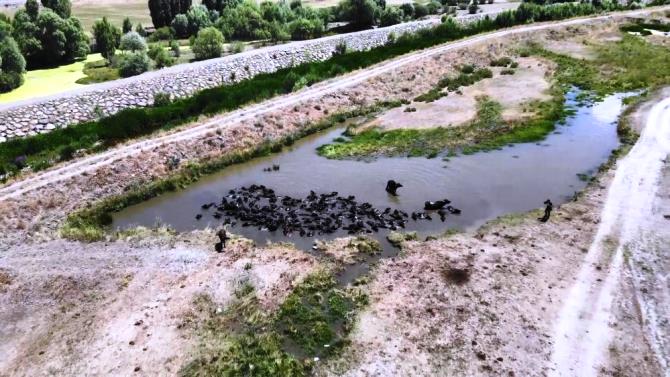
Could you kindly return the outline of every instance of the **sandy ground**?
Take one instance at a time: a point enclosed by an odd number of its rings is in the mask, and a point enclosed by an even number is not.
[[[202,137],[153,148],[96,170],[55,183],[16,199],[0,201],[0,339],[0,368],[0,375],[129,375],[138,368],[141,375],[173,375],[197,351],[197,338],[182,326],[196,296],[207,293],[224,308],[239,282],[252,281],[266,310],[273,310],[295,283],[319,264],[310,255],[279,245],[263,249],[241,242],[225,254],[211,252],[214,235],[210,232],[179,235],[156,234],[87,245],[58,239],[58,229],[65,215],[92,202],[169,174],[166,158],[178,155],[184,162],[217,157],[229,151],[250,147],[265,139],[283,136],[332,113],[385,99],[411,99],[432,87],[445,73],[452,72],[456,64],[483,59],[487,61],[505,49],[503,45],[523,42],[530,36],[516,36],[502,40],[482,42],[477,48],[458,50],[427,58],[334,94],[235,125]],[[553,322],[590,244],[612,174],[607,175],[578,201],[558,208],[549,224],[538,224],[533,217],[503,220],[478,232],[427,242],[408,243],[399,257],[381,262],[370,285],[371,306],[362,313],[350,347],[341,358],[319,369],[318,374],[387,375],[545,375],[550,367]],[[632,350],[612,358],[607,367],[641,365],[639,376],[659,376],[654,357],[638,339],[649,332],[640,326],[639,311],[622,312],[622,323],[631,324],[615,338]],[[452,268],[469,270],[470,281],[462,285],[454,282]],[[615,26],[605,21],[564,33],[567,35]],[[533,38],[547,38],[548,33],[533,33]],[[653,289],[651,295],[662,296],[666,291]],[[343,262],[354,255],[341,254]]]
[[[525,105],[532,101],[543,101],[551,98],[547,92],[550,87],[549,77],[553,64],[547,61],[536,58],[514,57],[519,66],[513,75],[500,75],[501,68],[490,67],[494,74],[494,78],[482,80],[470,86],[461,88],[462,95],[454,92],[433,102],[413,102],[405,106],[389,110],[377,118],[371,125],[380,127],[387,130],[402,128],[428,128],[456,126],[460,126],[473,120],[476,116],[477,106],[477,96],[488,96],[501,104],[503,108],[503,119],[508,121],[519,120],[532,115],[532,112],[524,112]],[[416,112],[405,112],[408,107],[416,108]],[[455,76],[458,72],[453,72],[450,76]],[[513,51],[508,51],[510,55],[514,55]]]
[[[0,267],[5,282],[1,283],[0,306],[0,355],[0,376],[69,375],[131,375],[138,367],[142,375],[174,375],[197,351],[195,335],[183,329],[194,299],[199,295],[207,295],[224,308],[239,285],[248,281],[255,287],[264,309],[274,310],[296,282],[317,266],[315,260],[307,254],[286,247],[256,248],[245,242],[234,244],[223,254],[213,253],[214,234],[206,232],[177,238],[149,235],[150,240],[139,239],[109,243],[81,244],[58,240],[30,248],[18,247],[3,251]],[[211,239],[212,245],[201,242]]]

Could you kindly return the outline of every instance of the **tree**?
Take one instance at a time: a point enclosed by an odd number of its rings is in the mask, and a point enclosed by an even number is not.
[[[136,53],[133,53],[123,56],[119,64],[119,74],[123,77],[128,77],[138,75],[145,72],[149,70],[149,58],[145,52],[140,52]]]
[[[85,56],[88,52],[88,38],[84,32],[80,22],[76,18],[60,16],[69,14],[69,1],[63,0],[44,0],[45,7],[35,15],[35,8],[37,4],[33,1],[26,1],[26,7],[19,10],[14,17],[12,34],[29,66],[33,67],[42,66],[51,66],[71,61]],[[53,6],[56,10],[49,8]]]
[[[32,20],[36,20],[37,17],[39,13],[39,5],[37,1],[38,0],[27,0],[25,4],[25,10]]]
[[[425,5],[421,3],[418,2],[414,3],[414,17],[418,19],[427,16],[429,13],[429,11],[426,5]]]
[[[183,14],[178,14],[173,20],[171,24],[172,30],[173,28],[177,37],[182,38],[189,36],[189,24],[187,16]]]
[[[472,0],[471,4],[469,5],[468,10],[469,14],[473,14],[477,13],[478,9],[479,9],[477,0]]]
[[[302,40],[314,38],[320,36],[323,32],[324,28],[323,23],[319,20],[312,20],[305,18],[299,18],[291,23],[289,26],[289,29],[291,33],[291,38],[295,40]]]
[[[135,31],[140,35],[143,37],[146,37],[146,31],[141,23],[138,23],[135,28]]]
[[[123,34],[127,34],[128,32],[132,31],[133,27],[133,25],[131,21],[127,16],[126,18],[124,18],[122,26],[122,30]]]
[[[192,46],[192,49],[197,59],[201,60],[213,58],[221,56],[223,49],[224,38],[221,32],[217,29],[213,27],[208,27],[199,31]]]
[[[136,52],[141,51],[146,51],[147,47],[146,43],[143,37],[136,32],[132,31],[123,35],[120,40],[119,49],[126,51]]]
[[[105,16],[103,19],[95,22],[93,28],[93,32],[96,43],[97,49],[105,59],[109,60],[114,56],[116,48],[120,45],[121,31],[109,22]]]
[[[380,26],[389,26],[401,23],[403,19],[403,12],[397,7],[393,6],[389,6],[381,12],[380,21]]]
[[[380,14],[379,6],[372,0],[346,0],[345,4],[350,22],[359,28],[366,28],[374,25]]]
[[[169,26],[174,18],[179,14],[185,14],[191,6],[193,0],[149,0],[148,4],[152,21],[155,27],[158,28]]]
[[[70,18],[71,14],[71,4],[70,0],[40,0],[43,6],[52,10],[59,16],[64,19]]]
[[[224,10],[228,8],[232,8],[240,4],[243,0],[202,0],[202,4],[210,10],[215,10],[222,14]]]
[[[18,87],[23,84],[23,74],[25,71],[26,61],[22,55],[18,45],[10,35],[5,35],[0,41],[0,92],[8,92]]]
[[[209,12],[205,6],[201,5],[195,5],[190,8],[186,14],[188,21],[188,28],[190,34],[197,34],[198,31],[204,28],[211,26],[211,22]]]
[[[410,18],[410,19],[414,17],[414,6],[410,3],[404,3],[400,5],[400,9],[402,10],[405,17]]]

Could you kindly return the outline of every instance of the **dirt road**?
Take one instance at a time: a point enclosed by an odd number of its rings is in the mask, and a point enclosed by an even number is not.
[[[655,237],[656,217],[662,217],[654,208],[653,204],[658,191],[663,165],[670,152],[670,98],[666,98],[652,108],[639,141],[625,158],[619,162],[615,177],[609,189],[597,233],[575,282],[570,290],[555,326],[555,340],[552,361],[555,367],[551,376],[598,376],[600,367],[606,362],[608,347],[611,341],[612,303],[627,260],[647,253]],[[644,297],[636,295],[641,310],[647,332],[647,338],[660,366],[665,370],[665,376],[670,376],[670,345],[667,332],[663,333],[661,323],[668,312],[663,306],[656,306],[644,301]],[[596,265],[610,265],[605,279],[601,279],[593,271]],[[661,285],[667,299],[667,285]]]
[[[544,30],[553,28],[584,24],[597,20],[603,20],[615,17],[626,17],[645,14],[662,9],[670,9],[670,7],[616,13],[616,14],[521,27],[490,33],[409,54],[372,67],[324,82],[301,91],[254,105],[216,117],[199,125],[156,138],[139,141],[45,171],[0,188],[0,201],[17,197],[22,194],[62,180],[88,172],[122,159],[162,145],[195,138],[239,122],[288,107],[351,87],[379,75],[395,70],[415,61],[501,37]]]

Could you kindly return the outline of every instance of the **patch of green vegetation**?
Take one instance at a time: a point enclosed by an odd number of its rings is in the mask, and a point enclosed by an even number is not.
[[[118,69],[110,66],[104,58],[102,60],[86,63],[82,72],[87,76],[76,81],[76,83],[81,84],[90,84],[103,82],[115,80],[120,78]]]
[[[477,98],[477,118],[467,126],[461,127],[445,128],[441,127],[428,129],[400,129],[385,131],[375,128],[357,132],[348,129],[349,139],[343,142],[323,145],[316,149],[321,156],[332,159],[361,158],[384,155],[391,156],[404,155],[408,157],[435,157],[446,149],[452,150],[461,148],[474,151],[474,148],[496,148],[514,141],[509,138],[498,140],[498,134],[504,130],[508,130],[509,126],[502,121],[501,114],[502,108],[500,104],[487,97],[483,96]],[[517,133],[517,137],[527,140],[529,132]]]
[[[280,307],[276,322],[277,329],[299,348],[299,353],[312,357],[314,356],[323,357],[331,355],[344,345],[348,329],[347,322],[355,307],[355,303],[344,291],[337,289],[337,283],[334,277],[330,272],[323,270],[309,276],[291,293]]]
[[[408,241],[417,240],[418,238],[417,232],[404,232],[392,231],[387,235],[387,239],[393,246],[400,247],[404,241]]]
[[[381,244],[375,239],[369,237],[361,236],[357,236],[349,241],[348,247],[356,249],[359,253],[372,255],[381,253],[382,249]]]
[[[652,89],[670,83],[670,50],[662,46],[652,44],[639,37],[625,34],[620,41],[593,46],[597,55],[594,60],[582,60],[541,49],[536,46],[531,49],[534,53],[554,61],[558,66],[554,79],[566,90],[570,86],[576,86],[585,91],[584,95],[590,95],[593,100],[617,92],[622,92],[643,89]]]
[[[346,342],[346,337],[351,328],[351,322],[356,310],[367,303],[366,297],[359,293],[340,290],[332,273],[324,269],[310,275],[291,292],[275,313],[266,313],[260,310],[253,286],[244,285],[235,292],[236,300],[225,310],[221,310],[207,297],[201,297],[195,305],[206,314],[199,332],[202,340],[202,349],[199,356],[185,366],[180,373],[183,377],[216,375],[229,376],[249,375],[260,376],[301,376],[308,375],[313,365],[311,359],[316,356],[323,358],[335,354]]]
[[[461,67],[459,75],[454,77],[445,77],[440,80],[437,85],[428,92],[421,95],[414,99],[419,102],[432,102],[448,94],[442,90],[446,88],[449,92],[457,91],[459,88],[472,85],[475,83],[484,79],[494,77],[490,69],[486,68],[475,69],[473,65],[465,65]]]
[[[490,66],[495,67],[507,67],[511,65],[512,65],[513,61],[510,57],[500,57],[502,58],[492,60],[490,63]]]

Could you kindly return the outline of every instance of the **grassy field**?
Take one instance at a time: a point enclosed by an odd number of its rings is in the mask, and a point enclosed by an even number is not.
[[[85,63],[95,61],[102,59],[101,54],[91,54],[84,60],[55,68],[28,71],[25,76],[25,83],[20,87],[8,93],[0,94],[0,103],[5,103],[58,93],[83,86],[75,82],[79,79],[85,77],[83,70]]]

